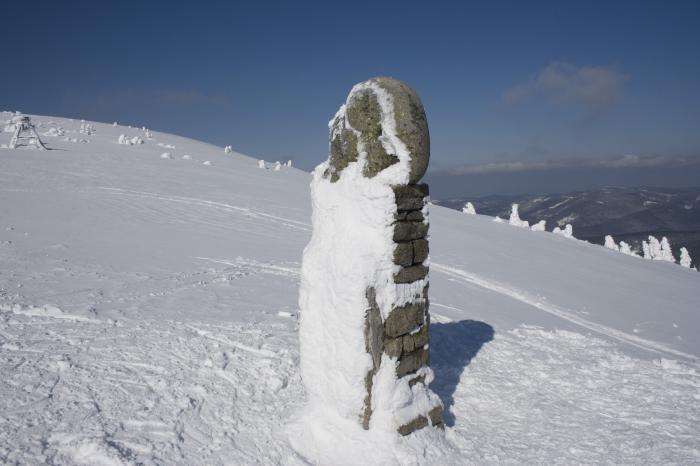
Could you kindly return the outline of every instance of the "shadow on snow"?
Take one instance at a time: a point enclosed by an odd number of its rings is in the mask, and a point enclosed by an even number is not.
[[[492,340],[495,332],[493,327],[481,321],[465,320],[459,322],[441,323],[431,323],[430,328],[430,341],[431,361],[430,365],[435,374],[435,379],[430,388],[440,397],[444,405],[444,421],[447,426],[453,426],[455,422],[455,417],[451,409],[454,402],[454,394],[462,373],[484,344]]]

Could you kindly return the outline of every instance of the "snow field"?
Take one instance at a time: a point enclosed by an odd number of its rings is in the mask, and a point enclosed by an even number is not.
[[[311,237],[309,174],[295,169],[259,170],[256,159],[224,153],[222,148],[154,131],[142,145],[118,145],[118,135],[143,135],[143,130],[90,122],[91,135],[79,134],[81,121],[32,116],[40,134],[60,127],[70,138],[85,138],[90,144],[75,144],[57,136],[44,141],[57,151],[0,150],[0,398],[0,464],[309,464],[297,450],[295,426],[309,397],[301,381],[296,321],[302,250]],[[496,223],[490,218],[431,206],[431,366],[436,374],[432,387],[445,405],[447,426],[444,438],[424,452],[425,437],[401,439],[388,449],[360,434],[339,442],[337,433],[349,430],[334,421],[313,426],[314,435],[339,451],[325,463],[440,464],[699,464],[699,357],[698,273],[660,261],[645,261],[582,242]],[[0,144],[9,142],[10,133],[0,133]],[[173,160],[158,158],[167,149]]]

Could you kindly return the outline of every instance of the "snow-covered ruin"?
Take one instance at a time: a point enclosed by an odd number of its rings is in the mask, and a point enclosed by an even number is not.
[[[353,419],[365,429],[408,434],[428,426],[442,428],[442,402],[429,388],[434,372],[429,368],[428,329],[428,185],[418,183],[426,171],[429,159],[429,133],[423,106],[415,92],[403,82],[382,76],[357,84],[330,123],[330,158],[315,169],[312,183],[313,235],[304,252],[300,296],[301,319],[300,342],[302,375],[311,403],[346,419]]]
[[[20,146],[33,146],[39,149],[46,149],[29,117],[25,115],[16,115],[8,122],[12,128],[13,135],[10,140],[9,147],[10,149],[14,149]]]

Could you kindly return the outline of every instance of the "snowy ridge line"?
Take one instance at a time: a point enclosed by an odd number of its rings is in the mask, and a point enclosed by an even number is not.
[[[524,291],[515,289],[509,286],[483,279],[458,268],[431,262],[431,269],[444,274],[509,297],[580,326],[642,349],[657,353],[667,353],[694,361],[698,360],[696,356],[674,349],[670,348],[665,345],[638,337],[609,327],[586,320],[571,314],[555,306],[544,303]]]
[[[224,203],[195,198],[171,195],[164,195],[156,193],[139,191],[108,187],[98,187],[97,189],[123,195],[161,200],[182,203],[182,204],[203,206],[228,211],[238,211],[244,214],[278,223],[287,227],[304,231],[311,231],[311,224],[273,215],[252,209]]]

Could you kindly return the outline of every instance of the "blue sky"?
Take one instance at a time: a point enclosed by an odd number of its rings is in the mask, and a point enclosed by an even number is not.
[[[3,6],[4,55],[0,79],[0,108],[136,125],[186,135],[221,145],[230,144],[238,151],[269,160],[292,158],[297,166],[308,169],[327,157],[327,123],[354,83],[379,74],[403,79],[419,92],[428,113],[432,142],[431,172],[455,188],[450,192],[470,194],[481,179],[479,194],[513,191],[512,176],[539,173],[537,184],[518,186],[519,191],[545,191],[555,189],[542,173],[570,178],[569,186],[596,186],[602,178],[617,184],[698,185],[700,145],[700,2],[311,2],[35,2],[26,11],[18,1]],[[634,178],[629,170],[647,174]]]

